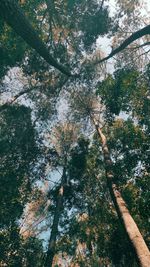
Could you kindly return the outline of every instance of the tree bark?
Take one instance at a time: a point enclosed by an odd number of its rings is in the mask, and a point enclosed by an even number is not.
[[[61,214],[61,213],[63,206],[63,200],[64,190],[64,186],[66,183],[66,170],[64,166],[61,182],[61,183],[58,194],[56,203],[56,207],[54,216],[53,223],[51,231],[51,233],[48,246],[47,254],[45,262],[44,267],[51,267],[53,263],[53,259],[55,254],[56,242],[56,240],[58,232],[58,227]]]
[[[148,25],[143,28],[135,32],[129,37],[126,39],[125,40],[119,47],[115,49],[106,57],[96,62],[95,64],[98,64],[103,62],[111,58],[115,55],[120,52],[133,42],[138,39],[145,35],[146,35],[150,34],[150,25]]]
[[[138,261],[141,267],[149,267],[150,265],[150,253],[148,248],[140,232],[127,207],[125,202],[122,197],[120,192],[118,191],[117,186],[114,182],[113,179],[114,179],[114,175],[112,171],[112,162],[107,144],[107,141],[105,136],[102,132],[98,124],[94,121],[94,124],[98,134],[102,143],[102,148],[104,157],[106,173],[107,182],[110,193],[112,199],[117,213],[119,218],[120,218],[123,223],[125,230],[134,249],[137,256]]]
[[[69,70],[68,70],[62,65],[55,60],[50,54],[47,48],[34,29],[31,25],[21,9],[15,0],[0,0],[0,15],[13,29],[18,35],[22,37],[27,44],[36,50],[36,51],[42,58],[46,60],[46,62],[68,76],[72,75]]]

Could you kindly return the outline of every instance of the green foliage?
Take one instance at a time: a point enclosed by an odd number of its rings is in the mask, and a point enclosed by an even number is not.
[[[28,267],[31,266],[36,267],[40,267],[41,265],[43,254],[41,241],[35,238],[28,238],[24,240],[20,237],[19,230],[16,225],[12,225],[11,227],[0,232],[0,262],[2,265],[5,264],[10,267],[14,267],[16,266],[20,267],[24,266]],[[33,256],[34,253],[34,258]]]
[[[34,267],[39,267],[41,266],[44,254],[43,252],[42,241],[41,241],[34,237],[30,237],[22,241],[23,251],[24,255],[23,256],[24,260],[23,258],[24,263],[22,264],[26,264],[27,267],[33,266]],[[34,258],[33,256],[34,254]]]
[[[72,256],[73,256],[72,261],[84,266],[97,266],[107,264],[113,264],[116,266],[126,266],[129,262],[129,266],[136,266],[134,254],[132,249],[126,236],[123,228],[116,216],[113,206],[108,196],[104,179],[104,167],[101,158],[101,152],[97,150],[96,139],[93,145],[89,147],[85,146],[85,140],[80,140],[77,146],[72,153],[72,158],[70,162],[70,175],[73,191],[73,195],[71,195],[72,201],[72,205],[75,209],[68,223],[69,224],[62,238],[58,242],[58,251],[62,251]],[[130,195],[133,202],[135,196],[132,189]],[[128,203],[130,202],[129,193],[127,193]],[[82,164],[83,158],[86,163]],[[79,184],[79,187],[73,186]],[[80,247],[80,253],[77,252]],[[86,147],[86,153],[84,152]]]
[[[111,27],[111,20],[109,17],[108,9],[106,7],[104,8],[99,7],[94,1],[90,1],[89,5],[88,3],[88,8],[84,14],[83,15],[80,23],[79,23],[81,31],[83,31],[84,35],[83,36],[83,42],[85,47],[87,48],[91,46],[96,40],[99,35],[103,35],[106,34]]]
[[[130,179],[135,173],[140,160],[142,161],[141,155],[141,151],[143,146],[143,143],[145,143],[146,137],[142,130],[139,126],[134,125],[134,123],[132,120],[128,119],[127,121],[120,120],[116,120],[113,124],[111,128],[109,130],[109,135],[108,144],[111,149],[112,154],[114,158],[114,171],[116,179],[116,182],[123,183],[128,179]]]
[[[60,30],[60,25],[63,25],[65,29],[68,33],[67,39],[72,48],[76,50],[79,54],[79,46],[86,50],[90,49],[95,42],[98,36],[106,34],[111,27],[111,19],[109,16],[108,8],[103,6],[95,1],[85,1],[87,0],[81,1],[76,0],[72,1],[72,0],[66,1],[58,1],[54,3],[55,8],[52,14],[55,25],[58,24],[59,28],[57,29]],[[65,35],[65,31],[61,30],[61,36]],[[61,49],[60,51],[58,46],[57,55],[61,53]],[[60,48],[64,47],[64,42],[62,42]],[[55,35],[55,28],[54,33]],[[78,33],[78,37],[77,34],[75,34]],[[76,36],[76,38],[73,37]]]
[[[72,150],[71,154],[70,171],[72,172],[74,168],[80,172],[80,173],[85,170],[86,164],[86,156],[88,149],[89,141],[84,139],[84,138],[81,137],[78,141],[78,145]],[[78,173],[74,172],[76,173],[74,174],[78,176]]]
[[[135,259],[135,254],[131,245],[129,241],[124,232],[124,230],[122,226],[119,222],[116,221],[116,223],[114,222],[108,246],[108,250],[109,256],[112,260],[113,264],[116,266],[121,266],[138,267],[138,265]]]
[[[1,204],[0,215],[0,226],[1,230],[0,237],[0,262],[6,264],[11,267],[20,266],[32,266],[36,267],[40,266],[40,262],[42,254],[42,247],[40,242],[35,239],[22,240],[17,226],[17,222],[21,215],[31,193],[32,178],[31,173],[32,165],[36,159],[37,153],[38,152],[35,141],[35,132],[32,125],[31,116],[31,110],[23,106],[19,106],[8,106],[7,109],[0,114],[0,121],[1,125],[0,134],[1,159],[0,176],[0,200]],[[33,250],[34,252],[34,260],[33,257]]]
[[[6,73],[9,67],[17,66],[22,60],[23,57],[27,48],[27,46],[20,37],[17,36],[10,27],[5,24],[0,17],[0,78],[2,78]]]
[[[0,257],[0,262],[5,263],[9,266],[13,267],[16,265],[21,267],[21,255],[18,255],[18,253],[13,253],[15,252],[19,252],[20,246],[20,238],[18,230],[16,226],[12,226],[7,230],[5,230],[1,231],[0,236],[0,252],[1,250]]]
[[[51,68],[16,35],[10,27],[0,20],[0,79],[4,76],[9,68],[15,66],[21,66],[25,76],[30,77],[28,96],[32,102],[32,106],[36,117],[39,139],[39,144],[42,148],[43,156],[38,158],[37,166],[35,165],[38,153],[35,133],[32,123],[31,109],[21,106],[7,106],[0,114],[0,145],[1,149],[0,186],[0,199],[1,203],[0,216],[0,261],[10,267],[22,266],[29,267],[37,267],[42,266],[43,250],[41,242],[35,238],[22,239],[18,228],[18,222],[25,206],[32,197],[31,190],[34,177],[39,178],[43,177],[49,179],[49,169],[58,168],[59,172],[65,161],[66,175],[66,183],[64,187],[64,203],[60,210],[59,234],[57,240],[57,252],[65,252],[72,257],[73,263],[80,263],[80,266],[126,266],[133,267],[137,266],[134,253],[119,221],[107,190],[102,152],[97,139],[90,136],[90,141],[82,136],[74,146],[70,146],[70,142],[66,145],[62,142],[60,150],[60,141],[64,141],[65,135],[61,131],[56,142],[59,149],[47,147],[48,139],[45,133],[47,124],[51,124],[50,115],[56,115],[55,107],[59,96],[67,95],[70,89],[75,92],[69,104],[71,108],[75,104],[77,111],[76,121],[81,119],[85,126],[89,125],[85,117],[89,118],[96,105],[97,98],[93,96],[93,89],[98,80],[93,80],[95,69],[92,64],[84,67],[84,57],[89,52],[94,52],[97,38],[115,30],[116,22],[110,19],[109,10],[105,3],[101,6],[104,1],[84,0],[50,1],[51,9],[46,5],[47,1],[31,1],[18,1],[33,27],[38,33],[40,37],[46,44],[53,57],[58,59],[60,63],[65,63],[77,72],[82,64],[81,76],[76,79],[66,80]],[[130,66],[123,67],[125,62],[121,62],[120,68],[116,69],[113,75],[108,74],[106,79],[97,84],[97,93],[106,109],[103,117],[106,123],[104,131],[108,137],[108,144],[113,162],[114,181],[119,187],[124,198],[148,245],[150,228],[148,223],[150,199],[149,186],[149,137],[148,133],[150,128],[149,112],[150,102],[148,92],[150,81],[150,66],[145,70],[140,72]],[[38,211],[38,217],[43,210],[48,213],[48,218],[54,216],[59,185],[57,184],[47,192],[51,204],[46,210],[44,201]],[[131,3],[118,1],[123,16],[127,14],[134,25],[131,9],[134,13],[138,0]],[[125,120],[114,120],[116,115],[126,112],[132,119]],[[59,95],[61,88],[68,90],[66,94]],[[81,256],[77,251],[80,242],[82,249]],[[89,107],[91,103],[95,104],[93,109]],[[39,201],[40,193],[35,196]],[[81,90],[83,98],[78,95]],[[69,135],[73,137],[75,130]],[[66,153],[60,153],[61,149]]]
[[[131,108],[132,108],[130,104],[132,98],[133,92],[136,93],[137,87],[137,82],[139,74],[137,71],[128,69],[118,69],[113,75],[108,75],[108,77],[103,81],[98,84],[97,94],[101,96],[102,100],[102,102],[106,105],[107,111],[108,116],[115,114],[115,115],[119,115],[120,111],[130,112]]]
[[[131,213],[138,225],[149,247],[149,240],[148,236],[149,228],[149,211],[148,207],[150,199],[149,189],[149,140],[149,136],[146,129],[145,132],[139,123],[139,125],[135,125],[134,121],[128,119],[127,121],[120,120],[116,120],[113,124],[108,130],[107,134],[109,134],[108,144],[111,149],[113,159],[114,163],[113,169],[115,176],[115,182],[119,185],[122,192],[122,196],[126,202]]]
[[[23,106],[17,106],[9,107],[9,105],[6,111],[1,112],[0,117],[1,126],[0,135],[1,157],[1,162],[0,175],[1,173],[0,186],[1,190],[0,194],[1,202],[0,218],[0,223],[1,227],[8,225],[12,222],[18,220],[23,210],[24,205],[27,200],[28,193],[31,189],[31,181],[29,176],[31,163],[35,160],[37,151],[35,143],[35,135],[31,120],[31,110]]]
[[[6,74],[8,69],[11,67],[17,66],[21,64],[27,54],[27,50],[28,52],[30,50],[28,45],[24,42],[22,38],[17,35],[13,30],[14,29],[10,28],[0,17],[0,79]],[[33,26],[36,27],[36,30],[39,29],[39,22],[37,19],[37,14],[36,12],[38,7],[40,3],[39,1],[24,1],[24,3],[21,8],[23,8],[25,12],[29,18]]]

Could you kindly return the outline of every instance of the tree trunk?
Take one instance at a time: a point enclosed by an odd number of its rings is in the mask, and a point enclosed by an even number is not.
[[[51,233],[48,246],[47,254],[45,262],[44,267],[51,267],[53,262],[53,259],[55,254],[56,240],[58,232],[58,227],[61,214],[61,213],[63,206],[63,202],[64,186],[66,183],[66,170],[64,166],[61,182],[61,183],[58,194],[56,203],[56,207],[54,216],[53,223],[51,230]]]
[[[125,230],[134,249],[137,256],[138,261],[141,267],[149,267],[150,265],[150,253],[148,248],[141,234],[128,209],[127,208],[126,204],[117,188],[117,187],[113,180],[114,176],[113,172],[112,171],[112,162],[109,151],[107,145],[107,141],[105,136],[102,132],[100,128],[96,123],[94,120],[94,124],[102,143],[102,148],[104,157],[106,172],[107,181],[110,194],[117,212],[118,216],[121,220],[123,223]]]
[[[34,29],[31,25],[21,9],[15,0],[0,0],[0,16],[12,27],[14,31],[26,41],[29,45],[30,46],[35,49],[38,54],[44,59],[46,60],[46,62],[62,72],[63,73],[68,76],[71,76],[71,73],[63,66],[54,59],[50,54],[47,48]]]

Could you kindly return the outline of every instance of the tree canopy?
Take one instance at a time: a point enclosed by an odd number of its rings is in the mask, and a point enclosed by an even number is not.
[[[0,154],[1,158],[0,169],[0,266],[17,267],[54,267],[58,266],[75,267],[102,267],[107,266],[114,267],[150,267],[149,211],[150,197],[149,189],[150,167],[150,134],[150,97],[149,93],[150,81],[150,65],[149,61],[150,29],[148,10],[148,3],[138,0],[134,1],[124,0],[107,1],[103,0],[48,0],[44,1],[8,0],[0,0],[0,92],[1,96],[0,105]]]

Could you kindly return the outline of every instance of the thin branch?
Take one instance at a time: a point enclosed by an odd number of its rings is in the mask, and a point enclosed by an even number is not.
[[[31,87],[20,92],[16,95],[10,100],[0,106],[0,112],[1,112],[6,109],[7,109],[9,105],[13,104],[16,100],[25,94],[26,94],[32,91],[33,90],[37,89],[37,87],[35,86],[30,85]],[[68,81],[68,77],[65,78],[67,79],[65,79],[58,84],[52,87],[51,86],[51,91],[53,92],[58,89],[59,89],[58,92],[59,93],[62,88],[66,83]]]
[[[25,90],[20,92],[12,98],[12,99],[5,103],[0,106],[0,112],[1,112],[6,109],[7,109],[8,106],[12,104],[19,98],[23,95],[27,93],[28,93],[34,89],[32,88],[27,88],[29,89],[25,89]]]
[[[44,178],[45,181],[47,181],[51,182],[56,185],[60,185],[59,184],[58,182],[54,182],[54,181],[48,178]],[[43,180],[43,179],[42,178],[42,180]]]
[[[138,58],[144,55],[149,53],[150,52],[150,48],[148,51],[146,51],[138,56]]]
[[[49,219],[51,216],[52,215],[47,215],[49,216],[45,216],[43,219],[41,218],[42,220],[39,221],[39,219],[33,223],[34,224],[30,226],[22,232],[21,233],[22,236],[24,233],[34,229],[36,227],[40,224],[45,220]],[[42,217],[44,216],[40,216]]]
[[[128,48],[130,49],[134,49],[132,50],[137,49],[138,49],[142,47],[150,45],[150,44],[149,40],[148,42],[142,44],[138,46]]]
[[[100,12],[102,10],[105,0],[102,0],[100,8]]]
[[[129,45],[136,40],[146,35],[150,34],[150,25],[147,25],[147,26],[135,32],[129,37],[126,39],[125,40],[119,47],[115,49],[106,57],[94,63],[94,64],[98,64],[103,62],[111,58],[115,55],[123,50]]]

